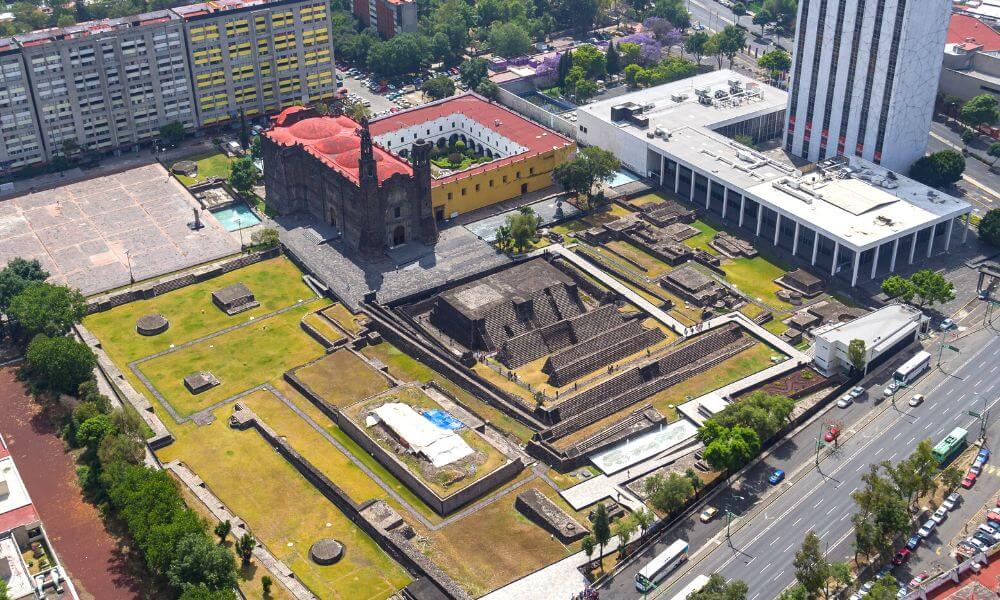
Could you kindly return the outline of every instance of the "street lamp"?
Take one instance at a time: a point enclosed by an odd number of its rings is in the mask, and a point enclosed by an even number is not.
[[[130,251],[126,249],[125,254],[127,261],[127,266],[129,271],[130,277],[130,284],[134,284],[135,282],[134,276],[131,265],[130,256]]]
[[[236,221],[237,223],[240,238],[241,248],[241,253],[243,252],[244,248],[243,236],[242,231],[242,222],[241,217],[237,217]]]
[[[731,536],[731,531],[730,526],[733,518],[740,516],[738,513],[733,513],[727,506],[726,513],[727,520],[726,527],[726,535],[727,541],[731,547],[732,543],[730,538]],[[747,498],[734,494],[733,493],[732,497],[740,500],[744,500]]]

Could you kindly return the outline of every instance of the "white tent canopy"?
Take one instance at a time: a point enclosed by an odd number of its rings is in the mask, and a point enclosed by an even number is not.
[[[474,450],[455,432],[438,427],[415,411],[411,406],[400,403],[387,403],[374,410],[375,415],[415,452],[424,455],[438,469],[473,454]]]

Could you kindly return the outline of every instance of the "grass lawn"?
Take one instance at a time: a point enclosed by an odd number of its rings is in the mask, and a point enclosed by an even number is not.
[[[251,325],[150,360],[141,364],[139,368],[178,412],[183,415],[190,414],[223,399],[277,377],[286,370],[302,364],[322,354],[321,346],[300,328],[299,320],[316,306],[314,302],[273,317],[256,321]],[[191,394],[183,385],[183,377],[199,370],[208,370],[220,380],[220,385],[198,395]]]
[[[387,365],[391,374],[404,381],[435,382],[475,412],[482,418],[487,420],[500,430],[507,432],[526,443],[531,439],[532,430],[520,422],[465,391],[442,375],[387,342],[363,348],[362,352],[365,356],[377,359]]]
[[[719,254],[707,244],[720,231],[702,220],[695,220],[691,225],[699,231],[699,234],[683,241],[683,243],[690,247],[700,249],[713,254]]]
[[[316,331],[330,342],[334,343],[346,337],[343,332],[337,329],[328,319],[317,313],[312,313],[307,315],[303,318],[303,322],[315,329]]]
[[[185,287],[151,299],[134,302],[85,317],[83,324],[100,339],[103,347],[123,370],[127,363],[225,328],[316,296],[301,280],[301,272],[287,258],[281,257],[263,261],[195,285]],[[246,284],[254,294],[261,306],[230,317],[212,303],[211,292],[238,282]],[[163,314],[170,323],[170,328],[162,334],[147,337],[138,334],[135,329],[136,320],[145,314]]]
[[[390,386],[386,378],[358,357],[346,349],[340,349],[312,364],[296,371],[296,375],[313,390],[329,402],[339,408],[343,408],[371,395],[387,390]]]
[[[726,275],[726,279],[744,293],[778,311],[788,310],[791,305],[778,299],[774,294],[782,288],[773,281],[784,274],[784,270],[761,256],[751,258],[744,257],[723,261],[722,267]]]
[[[726,360],[705,372],[668,388],[648,398],[645,402],[653,404],[655,408],[665,415],[672,411],[669,405],[677,406],[689,398],[695,398],[736,381],[751,374],[758,372],[773,365],[770,358],[779,352],[764,343],[758,343],[753,346]]]
[[[789,326],[782,322],[777,316],[776,318],[763,325],[764,328],[772,333],[779,336],[789,329]]]
[[[193,178],[181,175],[177,175],[178,180],[187,187],[200,183],[211,177],[219,177],[224,179],[229,178],[231,159],[221,152],[216,151],[209,153],[196,155],[179,159],[175,162],[182,160],[188,160],[196,162],[198,166],[197,175]]]
[[[644,270],[646,275],[651,278],[656,278],[671,270],[670,266],[644,251],[638,247],[628,242],[622,241],[614,241],[605,245],[607,249],[611,250],[637,264]]]
[[[630,203],[636,206],[643,206],[649,204],[661,203],[667,200],[667,198],[659,193],[653,192],[631,199]]]
[[[322,311],[324,315],[334,320],[339,325],[351,334],[358,334],[362,328],[360,323],[364,317],[354,315],[345,307],[342,304],[338,303],[327,308]]]
[[[163,461],[183,460],[227,506],[247,522],[252,532],[267,548],[292,569],[300,580],[321,598],[382,600],[410,582],[410,576],[303,477],[254,430],[239,431],[229,428],[227,420],[232,405],[217,408],[215,421],[205,427],[188,424],[174,429],[177,442],[157,452]],[[308,558],[308,549],[316,540],[332,537],[344,542],[346,550],[343,560],[332,566],[319,567]],[[254,409],[266,414],[261,398],[253,398]],[[294,437],[295,431],[289,428],[288,433]]]

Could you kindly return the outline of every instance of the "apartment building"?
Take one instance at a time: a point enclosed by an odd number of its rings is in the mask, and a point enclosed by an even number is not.
[[[292,105],[314,103],[332,98],[337,90],[334,69],[328,4],[322,1],[280,0],[271,3],[260,0],[216,0],[173,9],[185,22],[191,78],[199,124],[207,126],[237,118],[241,110],[249,117],[275,112]]]
[[[42,30],[14,36],[26,69],[46,160],[77,148],[105,151],[132,146],[155,137],[162,125],[177,121],[192,130],[196,125],[184,38],[183,21],[174,13],[165,10],[121,18],[87,22],[72,26]]]
[[[366,25],[374,29],[382,39],[388,39],[399,33],[417,31],[418,23],[418,7],[415,0],[352,0],[352,13]]]
[[[19,168],[46,160],[41,141],[41,136],[30,94],[30,86],[21,53],[12,39],[0,39],[0,175]]]

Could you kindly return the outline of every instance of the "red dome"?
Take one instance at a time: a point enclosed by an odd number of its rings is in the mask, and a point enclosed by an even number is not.
[[[315,140],[335,136],[341,133],[344,128],[334,120],[330,119],[316,118],[309,118],[298,122],[289,127],[289,132],[297,138],[301,140]]]
[[[341,135],[330,137],[317,142],[312,146],[319,152],[329,155],[335,155],[357,148],[358,144],[358,140],[352,136]]]

